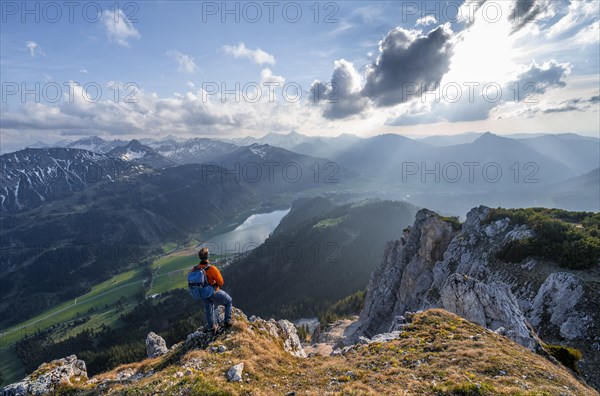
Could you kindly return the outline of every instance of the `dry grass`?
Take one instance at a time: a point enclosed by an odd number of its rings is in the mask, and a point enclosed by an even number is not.
[[[558,395],[598,395],[595,391],[580,382],[565,368],[529,351],[515,343],[442,310],[432,310],[415,315],[412,323],[402,334],[402,338],[388,343],[376,343],[358,346],[344,356],[328,357],[296,358],[285,352],[282,344],[252,323],[237,319],[233,330],[216,341],[215,345],[224,344],[228,350],[223,353],[215,353],[208,350],[193,350],[188,352],[177,362],[143,380],[128,384],[113,384],[104,389],[79,389],[84,393],[136,395],[198,395],[284,395],[292,391],[297,395]],[[243,381],[235,383],[227,382],[226,373],[231,366],[241,362],[245,364]],[[126,366],[146,373],[162,359],[156,359]],[[109,378],[126,367],[120,367],[112,372],[97,377],[101,380]],[[189,372],[181,376],[189,367]]]

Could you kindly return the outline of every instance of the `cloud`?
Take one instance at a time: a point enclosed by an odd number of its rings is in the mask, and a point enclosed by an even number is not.
[[[315,81],[311,87],[314,101],[322,104],[323,108],[322,116],[328,119],[340,119],[364,112],[370,107],[370,103],[369,99],[362,96],[361,90],[362,82],[359,74],[352,63],[344,59],[334,61],[334,69],[330,84],[324,84],[319,81]]]
[[[59,103],[25,103],[18,108],[0,106],[3,136],[9,136],[8,145],[20,146],[25,139],[39,140],[50,135],[56,136],[109,135],[134,137],[173,134],[187,136],[197,133],[200,126],[204,135],[220,135],[237,133],[247,130],[261,131],[266,129],[276,131],[287,131],[297,128],[318,118],[316,112],[307,111],[305,104],[282,101],[272,102],[264,89],[260,101],[234,100],[229,95],[225,102],[220,94],[208,95],[200,89],[190,92],[163,97],[155,93],[149,93],[140,88],[132,98],[138,102],[128,102],[123,99],[132,92],[124,92],[116,103],[113,98],[94,100],[86,97],[83,87],[72,81],[71,87]],[[261,74],[264,79],[281,81],[283,77],[275,75],[268,70]]]
[[[132,23],[121,9],[111,10],[107,9],[102,14],[101,19],[106,29],[107,35],[110,41],[117,43],[119,45],[127,47],[129,46],[128,40],[132,38],[140,39],[141,35],[138,30],[134,27]]]
[[[595,21],[581,30],[577,33],[574,39],[575,43],[583,45],[588,45],[597,44],[600,40],[600,21]]]
[[[564,113],[576,111],[580,112],[598,110],[598,105],[600,102],[600,96],[593,96],[588,99],[578,98],[574,98],[557,103],[551,104],[546,104],[525,109],[525,110],[515,116],[523,116],[528,118],[532,118],[541,113],[543,114]]]
[[[424,15],[426,16],[417,19],[416,23],[417,27],[418,25],[422,25],[426,26],[431,24],[435,24],[438,22],[435,16],[431,15]]]
[[[510,13],[509,18],[513,26],[512,31],[513,33],[523,28],[528,25],[539,22],[543,19],[549,18],[555,15],[555,12],[552,0],[515,0]]]
[[[533,94],[537,95],[546,93],[547,90],[553,88],[562,88],[566,86],[565,77],[570,74],[571,64],[562,64],[552,60],[540,66],[534,62],[526,70],[519,74],[513,85],[516,83],[518,88],[516,97],[519,102],[525,99],[524,95]],[[532,89],[526,87],[533,84]]]
[[[236,58],[246,58],[259,65],[268,64],[275,65],[275,60],[274,56],[266,52],[259,48],[253,50],[246,48],[245,44],[242,42],[235,46],[228,46],[226,45],[222,47],[223,51],[227,54],[234,56]]]
[[[452,32],[449,24],[439,26],[426,34],[418,30],[409,30],[399,27],[392,29],[379,44],[379,54],[375,62],[368,64],[362,79],[351,63],[342,59],[335,62],[331,83],[325,84],[316,80],[311,87],[315,101],[324,103],[323,116],[330,119],[344,118],[358,114],[372,107],[389,107],[406,102],[440,81],[449,68],[452,46],[451,42]],[[364,86],[359,87],[364,80]]]
[[[390,106],[408,101],[407,91],[412,89],[417,85],[417,92],[422,92],[424,88],[438,83],[449,69],[452,47],[450,41],[452,34],[449,24],[439,26],[425,35],[418,31],[411,31],[398,27],[392,29],[380,43],[379,56],[373,64],[367,66],[365,74],[365,85],[363,89],[363,95],[374,101],[377,106]]]
[[[29,52],[32,57],[36,57],[38,55],[46,56],[45,52],[42,49],[39,45],[39,44],[34,41],[27,41],[26,44],[26,48]]]
[[[530,117],[534,114],[546,112],[542,106],[531,106],[534,102],[539,103],[544,94],[554,88],[562,88],[566,86],[565,78],[570,74],[571,64],[563,64],[550,60],[541,65],[534,62],[527,67],[511,80],[502,85],[489,86],[484,92],[485,84],[478,84],[470,94],[466,86],[462,86],[460,99],[456,101],[443,97],[444,88],[433,91],[429,95],[436,98],[420,106],[412,106],[387,120],[385,125],[406,126],[442,122],[460,122],[481,121],[493,117],[500,118],[501,111],[508,105],[517,110],[507,114],[512,118]],[[558,106],[554,106],[555,110],[549,112],[570,111],[566,102]]]
[[[285,78],[281,76],[274,75],[270,69],[269,68],[265,68],[261,70],[260,77],[261,85],[267,83],[267,84],[271,84],[275,83],[280,85],[280,86],[284,84],[285,82]]]
[[[173,58],[177,61],[178,65],[178,71],[190,74],[194,73],[198,68],[194,61],[194,59],[188,55],[182,53],[176,50],[168,51],[167,55]]]
[[[84,68],[82,68],[78,71],[83,74],[88,74],[88,70]]]
[[[595,21],[597,21],[600,10],[600,2],[596,0],[574,0],[570,2],[567,12],[554,24],[553,24],[547,32],[547,37],[552,38],[559,38],[568,36],[573,32]]]

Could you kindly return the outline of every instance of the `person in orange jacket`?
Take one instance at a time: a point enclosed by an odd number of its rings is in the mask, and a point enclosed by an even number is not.
[[[204,305],[207,324],[207,328],[216,333],[218,329],[218,324],[214,321],[215,313],[215,306],[224,306],[225,310],[224,324],[225,328],[230,327],[230,323],[232,307],[232,299],[227,293],[219,289],[223,286],[224,282],[223,278],[219,270],[214,266],[210,264],[209,257],[209,252],[208,248],[204,247],[199,252],[200,263],[195,268],[204,269],[208,283],[215,288],[215,292],[211,298],[204,299]]]

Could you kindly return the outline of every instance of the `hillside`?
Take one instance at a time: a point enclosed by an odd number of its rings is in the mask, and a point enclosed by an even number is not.
[[[218,175],[203,176],[201,165],[186,165],[138,175],[125,181],[99,183],[75,194],[73,197],[31,210],[1,218],[2,264],[0,275],[0,317],[4,327],[29,318],[35,314],[62,301],[82,295],[93,285],[105,280],[118,273],[141,266],[154,255],[160,252],[160,246],[168,242],[185,241],[194,236],[201,237],[214,227],[259,204],[261,200],[253,185],[230,180],[222,181]],[[39,268],[44,268],[44,276],[39,276]],[[219,209],[214,208],[213,202],[219,202]],[[13,309],[16,304],[20,310]]]
[[[371,273],[380,257],[386,241],[397,238],[402,228],[411,224],[417,208],[407,203],[387,201],[355,203],[335,207],[328,199],[318,197],[294,202],[290,211],[282,220],[279,226],[263,244],[235,261],[226,269],[227,289],[243,310],[261,315],[281,317],[292,319],[307,315],[314,316],[338,300],[366,287]]]
[[[329,357],[315,356],[304,357],[294,329],[288,321],[269,322],[253,317],[248,320],[240,310],[235,312],[233,329],[213,340],[200,333],[190,334],[184,342],[174,345],[169,351],[152,334],[147,337],[148,352],[158,353],[159,357],[120,367],[87,380],[84,362],[74,356],[42,366],[30,377],[3,390],[3,395],[25,394],[16,391],[36,389],[48,392],[56,388],[61,394],[78,395],[143,395],[149,394],[176,395],[208,394],[213,395],[333,394],[482,395],[543,394],[598,395],[595,391],[577,380],[567,369],[505,338],[443,310],[430,310],[412,316],[400,333],[382,335],[387,338],[368,340],[348,348],[344,353]],[[64,382],[59,385],[44,383],[45,378]]]

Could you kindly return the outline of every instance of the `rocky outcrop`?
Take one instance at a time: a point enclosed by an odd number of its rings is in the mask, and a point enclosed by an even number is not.
[[[413,226],[406,230],[398,241],[388,242],[383,259],[371,278],[364,306],[354,338],[355,343],[359,336],[370,338],[377,334],[401,329],[406,312],[436,308],[442,308],[508,337],[531,350],[541,350],[541,343],[537,334],[546,342],[574,347],[584,351],[584,358],[580,361],[583,377],[596,386],[600,386],[600,374],[595,367],[600,366],[600,307],[596,269],[590,271],[592,276],[583,276],[582,272],[571,272],[551,262],[541,262],[531,257],[520,263],[506,263],[497,259],[496,254],[507,242],[531,237],[534,233],[524,225],[517,225],[508,217],[491,222],[487,220],[489,208],[482,206],[469,211],[460,231],[455,231],[450,223],[427,209],[418,212]]]
[[[147,336],[145,343],[146,343],[146,350],[148,358],[154,358],[166,354],[169,350],[166,345],[165,341],[162,337],[158,335],[151,331]]]
[[[531,350],[536,350],[539,346],[536,336],[529,330],[524,316],[520,310],[517,302],[507,285],[499,282],[494,282],[487,284],[460,274],[456,273],[448,277],[440,294],[440,304],[444,309],[457,314],[474,323],[495,331],[502,328],[502,334],[510,338]]]
[[[87,369],[84,361],[77,359],[77,355],[71,355],[65,358],[54,360],[49,363],[44,363],[34,372],[19,382],[6,386],[2,391],[1,396],[45,395],[55,391],[58,386],[65,385],[70,385],[87,380]]]
[[[262,328],[274,337],[282,340],[284,349],[285,350],[295,356],[300,357],[307,357],[307,355],[303,348],[294,325],[290,322],[286,320],[275,321],[273,318],[267,321],[255,316],[250,317],[250,322],[258,324],[260,328]]]
[[[443,258],[444,253],[455,234],[451,225],[443,221],[434,212],[424,209],[417,213],[414,225],[410,230],[406,230],[399,241],[389,242],[384,253],[384,259],[372,275],[368,289],[364,308],[361,314],[359,332],[369,337],[389,330],[395,317],[403,314],[407,311],[413,311],[421,308],[425,293],[429,290],[434,279],[434,274],[433,270],[436,263]]]
[[[584,288],[582,282],[572,274],[563,272],[550,274],[539,289],[533,301],[527,312],[530,323],[535,327],[539,327],[542,323],[544,318],[548,318],[547,322],[552,325],[558,327],[560,336],[568,340],[573,340],[583,337],[587,326],[591,320],[590,316],[576,310],[576,306],[583,296],[584,292]]]

